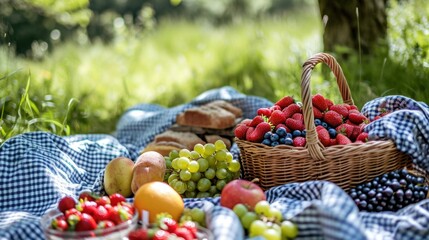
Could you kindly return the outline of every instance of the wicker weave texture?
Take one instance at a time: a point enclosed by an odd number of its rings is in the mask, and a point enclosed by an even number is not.
[[[311,72],[318,63],[324,63],[329,66],[336,78],[338,87],[344,103],[353,104],[353,100],[348,85],[341,68],[333,56],[325,53],[318,53],[304,63],[301,78],[301,93],[304,122],[307,130],[306,139],[307,143],[305,147],[295,147],[284,145],[273,147],[234,138],[240,150],[240,155],[243,172],[243,178],[250,180],[259,179],[259,185],[265,189],[283,184],[294,182],[302,182],[310,180],[328,180],[347,190],[359,184],[370,180],[379,175],[395,170],[412,166],[411,158],[397,149],[392,141],[371,141],[364,143],[354,143],[346,145],[340,145],[325,147],[320,143],[315,129],[313,109],[311,98],[312,97],[310,84]]]

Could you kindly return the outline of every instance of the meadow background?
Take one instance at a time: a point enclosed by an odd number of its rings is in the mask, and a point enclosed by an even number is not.
[[[33,42],[30,54],[16,54],[16,47],[8,43],[6,33],[1,35],[3,43],[0,48],[0,143],[20,133],[31,131],[47,131],[62,135],[94,133],[113,133],[119,118],[128,108],[141,103],[152,103],[170,107],[188,102],[205,90],[229,85],[246,94],[264,97],[274,102],[285,95],[292,95],[300,101],[300,87],[301,65],[312,55],[323,50],[323,25],[316,0],[296,1],[280,13],[248,14],[222,24],[216,16],[216,8],[211,12],[205,13],[210,19],[198,18],[190,19],[177,14],[155,19],[153,9],[145,8],[141,9],[142,24],[130,24],[127,18],[112,14],[104,16],[111,25],[111,40],[107,42],[89,38],[87,33],[80,32],[54,43],[52,49],[41,42]],[[403,95],[429,103],[429,92],[427,86],[429,82],[429,2],[422,0],[396,1],[391,0],[388,9],[388,26],[387,49],[381,49],[364,56],[350,49],[340,48],[332,53],[335,57],[347,51],[349,57],[339,60],[349,84],[356,104],[360,108],[368,101],[380,96],[395,94]],[[311,84],[314,93],[319,92],[339,103],[340,97],[333,77],[318,67],[314,70]],[[55,40],[56,36],[54,31],[51,37]]]

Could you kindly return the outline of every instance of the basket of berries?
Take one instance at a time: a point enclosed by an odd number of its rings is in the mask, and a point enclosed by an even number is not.
[[[290,96],[285,96],[270,107],[258,109],[255,118],[242,120],[234,129],[235,139],[240,151],[243,178],[249,180],[258,179],[261,187],[265,189],[292,182],[302,182],[310,180],[325,180],[333,182],[345,190],[349,190],[362,183],[369,181],[382,174],[412,166],[411,157],[399,151],[392,140],[374,140],[368,141],[368,133],[363,131],[369,120],[366,116],[362,114],[354,104],[348,84],[341,68],[333,56],[325,53],[318,53],[304,63],[301,79],[301,104],[297,102]],[[311,95],[310,80],[311,72],[318,63],[324,63],[329,66],[336,79],[343,103],[335,104],[327,98],[320,94]]]

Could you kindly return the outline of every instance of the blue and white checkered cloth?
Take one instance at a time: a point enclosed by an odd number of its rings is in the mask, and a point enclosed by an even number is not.
[[[125,112],[118,124],[115,136],[107,135],[79,135],[64,137],[42,132],[25,133],[8,140],[0,147],[0,239],[45,239],[39,222],[41,216],[49,209],[54,207],[59,199],[65,195],[77,195],[81,190],[88,189],[99,193],[103,192],[102,183],[106,164],[115,157],[124,156],[135,159],[141,150],[158,134],[169,128],[174,122],[176,114],[190,107],[219,99],[226,100],[243,109],[245,118],[252,118],[258,108],[272,106],[271,102],[265,99],[241,94],[229,87],[225,87],[205,92],[189,103],[172,108],[143,104],[132,108]],[[346,192],[330,182],[320,181],[310,181],[303,183],[294,183],[274,187],[266,191],[268,201],[281,210],[284,217],[297,223],[299,227],[299,239],[429,239],[429,200],[422,201],[395,212],[370,213],[360,212]],[[406,105],[398,105],[402,110],[389,115],[368,125],[367,129],[371,135],[393,139],[400,150],[409,153],[418,165],[428,169],[427,146],[429,118],[427,105],[398,96],[382,98],[396,107],[394,98]],[[199,207],[206,211],[206,222],[216,239],[245,239],[245,234],[237,218],[233,212],[219,205],[219,198],[208,198],[204,199],[185,199],[185,205],[190,208]],[[377,108],[382,100],[377,99],[365,105],[363,110],[371,117],[377,116]],[[390,132],[389,122],[394,122],[401,136]],[[235,144],[231,151],[238,157],[239,151]],[[388,103],[385,108],[391,108]]]

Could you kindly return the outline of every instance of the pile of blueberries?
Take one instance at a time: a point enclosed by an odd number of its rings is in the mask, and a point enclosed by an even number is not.
[[[426,198],[428,193],[429,188],[424,177],[414,175],[405,169],[401,169],[388,173],[382,175],[375,178],[371,181],[361,184],[350,190],[349,194],[361,211],[375,212],[388,211],[396,211],[406,206],[420,201]]]
[[[303,137],[305,138],[306,134],[306,130],[301,131],[299,130],[295,130],[291,132],[293,133],[288,133],[286,129],[284,127],[280,127],[275,130],[275,132],[269,132],[265,133],[262,143],[263,144],[274,147],[280,144],[291,145],[292,147],[293,143],[293,139],[298,136]]]

